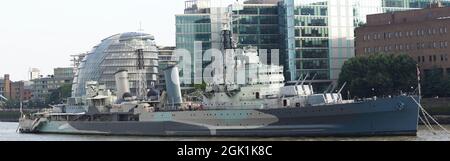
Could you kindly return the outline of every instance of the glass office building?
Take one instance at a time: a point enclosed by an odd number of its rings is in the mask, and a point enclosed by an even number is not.
[[[223,1],[217,0],[191,0],[184,3],[186,4],[184,14],[176,15],[176,49],[184,49],[191,54],[191,75],[180,75],[181,86],[185,89],[191,87],[194,82],[201,85],[202,79],[202,69],[210,63],[203,60],[204,52],[210,49],[221,49],[222,45],[221,41],[222,38],[221,33],[224,26],[229,20],[227,14],[228,9],[225,7],[220,7],[223,5]],[[183,71],[179,72],[183,74]]]
[[[450,2],[449,0],[382,0],[383,12],[401,11],[402,10],[416,9],[425,8],[429,6],[430,4],[431,3],[439,1],[444,5],[447,6],[449,6]]]
[[[283,35],[285,43],[285,53],[287,56],[287,61],[284,67],[288,69],[287,75],[289,81],[295,81],[309,73],[311,77],[316,76],[313,82],[321,84],[325,87],[333,81],[337,80],[342,66],[346,60],[354,56],[354,29],[355,25],[354,8],[354,1],[350,0],[284,0],[282,5],[283,11],[283,19],[286,24]]]
[[[242,48],[249,45],[257,47],[260,49],[279,49],[280,45],[279,22],[278,6],[275,2],[275,4],[244,4],[238,7],[231,6],[230,8],[232,11],[232,31],[238,48]]]
[[[132,32],[133,33],[125,33],[114,35],[103,40],[100,44],[96,46],[84,57],[79,66],[75,75],[72,90],[72,97],[80,97],[84,96],[86,91],[85,86],[86,82],[91,81],[96,81],[99,83],[105,84],[107,89],[114,91],[116,90],[114,73],[121,69],[128,70],[128,74],[130,83],[130,90],[133,95],[137,95],[137,89],[139,85],[138,56],[135,50],[142,49],[143,51],[143,65],[145,68],[145,76],[147,85],[153,84],[157,81],[158,73],[158,51],[152,35]]]
[[[203,50],[213,48],[220,49],[220,32],[225,22],[230,21],[233,36],[239,48],[250,45],[263,49],[280,49],[280,62],[284,64],[286,80],[293,82],[309,73],[311,77],[316,75],[315,80],[306,80],[319,85],[320,90],[327,87],[331,83],[336,83],[345,61],[355,56],[354,33],[355,28],[366,23],[366,15],[387,12],[424,8],[430,4],[432,0],[281,0],[277,1],[252,0],[240,4],[236,3],[228,7],[228,12],[224,10],[218,14],[213,15],[213,8],[204,5],[200,8],[191,7],[190,12],[183,15],[177,15],[177,48],[185,48],[192,51],[195,46],[194,41],[199,41],[203,46]],[[450,0],[442,0],[443,3],[448,5]],[[191,18],[191,21],[183,20]]]
[[[301,77],[309,73],[312,76],[317,74],[315,80],[307,80],[312,83],[318,84],[319,90],[325,88],[331,83],[336,83],[338,79],[343,65],[345,61],[355,56],[355,52],[354,41],[355,37],[354,32],[355,28],[366,23],[366,15],[387,12],[417,9],[423,8],[429,6],[430,0],[284,0],[279,3],[281,20],[283,28],[281,35],[283,42],[284,53],[287,58],[285,64],[287,80],[296,81]],[[444,4],[449,3],[446,0]]]
[[[192,65],[191,69],[192,69],[191,75],[186,75],[188,76],[182,75],[180,77],[182,82],[194,81],[195,75],[197,70],[195,64],[196,63],[202,63],[202,59],[201,55],[207,50],[211,48],[212,42],[211,35],[212,37],[211,28],[211,19],[209,14],[187,14],[183,15],[176,15],[176,49],[184,49],[191,53],[191,59]],[[185,85],[183,82],[182,87],[189,87],[189,85]],[[194,51],[201,52],[200,54],[194,54]]]

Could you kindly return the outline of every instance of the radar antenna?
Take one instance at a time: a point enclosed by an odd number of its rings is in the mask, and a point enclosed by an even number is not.
[[[138,31],[141,32],[145,31],[144,30],[142,27],[142,22],[140,20],[139,24],[139,28]]]
[[[136,93],[138,98],[141,99],[145,100],[147,95],[147,83],[144,60],[144,49],[140,48],[142,49],[137,49],[135,52],[137,56],[137,69],[138,73],[137,88],[137,93]]]

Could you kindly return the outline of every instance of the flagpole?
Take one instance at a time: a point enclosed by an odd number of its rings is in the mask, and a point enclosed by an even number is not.
[[[419,100],[420,103],[422,95],[421,86],[421,80],[420,73],[421,75],[419,64],[417,64],[417,71],[418,85]]]

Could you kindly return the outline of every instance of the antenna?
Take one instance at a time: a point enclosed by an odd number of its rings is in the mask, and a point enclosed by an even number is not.
[[[315,73],[315,74],[311,80],[311,83],[310,81],[309,86],[312,86],[313,81],[314,81],[318,74],[319,73]]]
[[[139,21],[139,27],[138,31],[141,32],[145,31],[144,30],[142,27],[142,23],[143,22]]]
[[[340,94],[345,87],[346,87],[347,83],[346,81],[337,93],[339,93]]]

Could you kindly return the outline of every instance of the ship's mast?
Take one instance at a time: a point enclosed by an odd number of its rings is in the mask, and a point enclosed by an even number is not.
[[[419,64],[417,64],[417,72],[418,86],[419,101],[420,102],[422,96],[421,85],[421,76],[420,78],[421,73]]]
[[[141,49],[137,49],[135,52],[137,56],[137,72],[138,77],[137,88],[137,97],[140,99],[146,99],[147,88],[147,84],[144,60],[144,49],[140,48]]]

